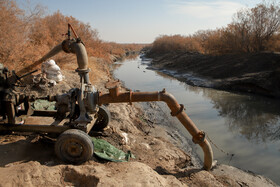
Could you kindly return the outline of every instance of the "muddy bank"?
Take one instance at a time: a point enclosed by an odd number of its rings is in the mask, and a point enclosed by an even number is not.
[[[225,90],[252,93],[276,98],[280,98],[280,55],[273,53],[244,54],[240,55],[231,55],[213,56],[196,53],[168,53],[170,54],[158,55],[148,55],[153,58],[151,65],[151,68],[161,71],[177,78],[178,79],[193,85],[208,87]]]

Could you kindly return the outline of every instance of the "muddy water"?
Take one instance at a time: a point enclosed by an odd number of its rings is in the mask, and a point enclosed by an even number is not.
[[[280,101],[252,95],[244,95],[226,92],[207,88],[195,87],[188,85],[173,78],[156,71],[146,69],[149,61],[143,61],[139,58],[128,60],[117,64],[118,68],[114,71],[115,77],[123,81],[126,87],[132,90],[149,91],[159,91],[164,88],[175,96],[179,103],[185,104],[186,112],[199,128],[207,132],[210,139],[216,145],[212,145],[214,153],[214,157],[219,163],[228,164],[263,175],[280,184],[280,179],[279,175],[280,171]],[[200,157],[203,158],[203,153],[198,146],[195,146]],[[187,131],[182,128],[180,129],[186,137],[190,137]]]

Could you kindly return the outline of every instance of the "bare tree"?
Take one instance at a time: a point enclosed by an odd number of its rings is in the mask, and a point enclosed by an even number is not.
[[[277,31],[279,31],[280,25],[280,7],[273,3],[269,5],[262,3],[264,4],[259,4],[255,7],[251,9],[247,9],[239,11],[235,16],[233,23],[236,27],[236,34],[240,41],[242,45],[246,50],[246,52],[259,52],[265,49],[266,44]]]
[[[250,11],[248,10],[244,10],[244,9],[239,11],[234,15],[232,24],[229,25],[232,27],[232,30],[231,30],[235,38],[237,45],[237,46],[241,52],[247,52],[247,53],[252,51],[251,46],[251,33],[252,31],[250,27]]]

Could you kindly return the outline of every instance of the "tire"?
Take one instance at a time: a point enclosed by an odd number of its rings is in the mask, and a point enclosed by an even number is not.
[[[56,154],[62,161],[73,164],[80,164],[87,161],[91,158],[93,154],[94,148],[91,138],[84,132],[80,130],[76,129],[71,129],[64,132],[59,136],[57,141],[55,144],[55,152]]]
[[[97,114],[97,119],[94,125],[91,130],[92,131],[100,131],[107,127],[111,119],[111,115],[107,108],[103,105],[99,107],[99,110]]]

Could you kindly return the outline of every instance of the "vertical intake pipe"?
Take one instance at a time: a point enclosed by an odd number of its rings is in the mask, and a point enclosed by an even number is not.
[[[178,119],[193,137],[193,142],[200,145],[204,153],[204,169],[209,170],[211,169],[213,161],[213,154],[212,149],[209,143],[205,137],[205,133],[199,130],[196,126],[184,111],[184,106],[179,104],[174,97],[174,96],[164,91],[160,92],[119,92],[118,86],[114,85],[109,85],[109,87],[107,83],[107,88],[109,89],[109,93],[103,94],[99,93],[98,100],[98,105],[113,103],[130,102],[128,103],[137,102],[162,101],[167,104],[171,111],[171,115],[177,117]]]

